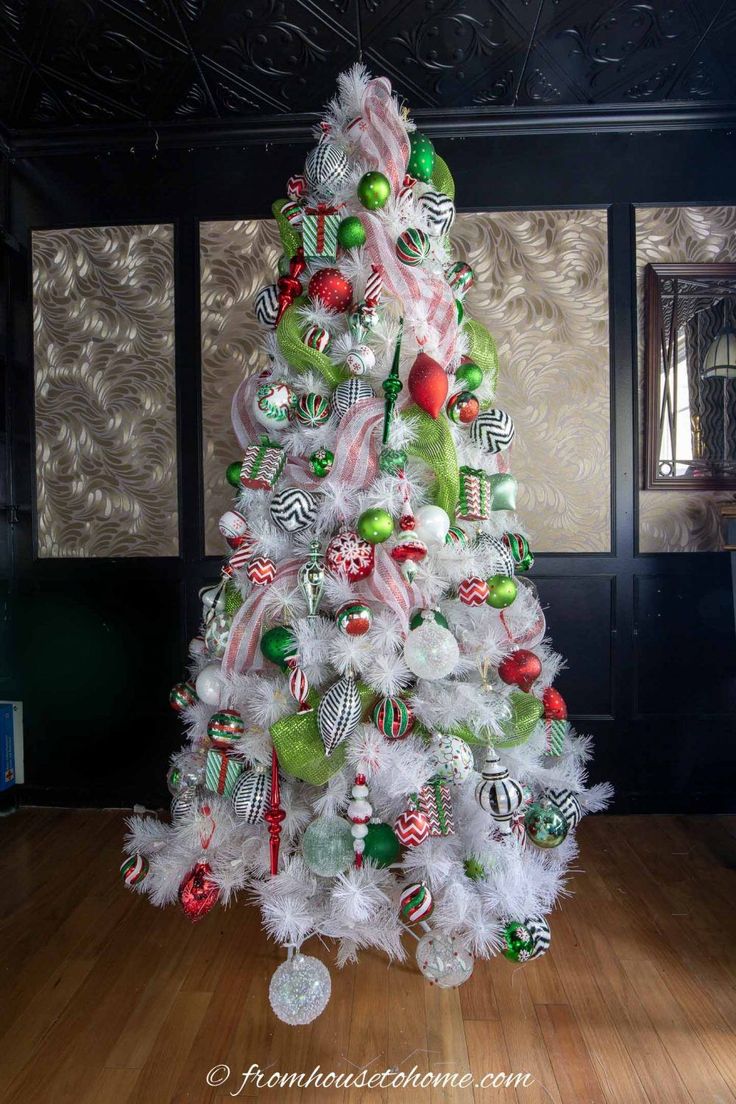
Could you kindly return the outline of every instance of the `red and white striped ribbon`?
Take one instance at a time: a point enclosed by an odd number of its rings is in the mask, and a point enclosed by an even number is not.
[[[259,647],[266,610],[270,587],[260,587],[247,598],[234,617],[222,663],[223,673],[227,676],[248,671],[263,671],[267,662],[261,654]],[[298,572],[303,563],[302,559],[290,559],[277,567],[274,583],[290,583],[296,585]]]

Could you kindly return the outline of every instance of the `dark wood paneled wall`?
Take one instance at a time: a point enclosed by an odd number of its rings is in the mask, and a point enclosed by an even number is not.
[[[203,557],[199,384],[198,221],[203,219],[268,217],[271,202],[304,158],[305,144],[255,144],[239,148],[65,154],[19,159],[9,165],[4,224],[18,248],[5,248],[7,397],[6,478],[0,549],[6,616],[2,623],[4,655],[0,694],[25,700],[27,801],[97,804],[161,803],[166,756],[178,743],[178,727],[166,704],[168,687],[179,677],[198,614],[197,589],[217,573],[217,561]],[[611,553],[595,555],[542,555],[534,571],[555,643],[569,663],[559,682],[579,728],[597,737],[593,778],[614,780],[618,811],[733,811],[736,749],[736,656],[729,556],[717,553],[638,555],[636,540],[636,354],[633,214],[635,205],[735,204],[736,154],[728,131],[702,131],[437,137],[436,142],[453,169],[464,210],[600,206],[609,209],[613,507]],[[176,229],[176,329],[181,557],[173,560],[39,561],[33,555],[33,455],[31,305],[29,290],[29,233],[35,227],[152,222],[173,222]]]

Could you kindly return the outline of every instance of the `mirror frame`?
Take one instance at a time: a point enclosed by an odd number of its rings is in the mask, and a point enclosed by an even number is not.
[[[736,281],[736,263],[682,263],[648,264],[645,269],[644,290],[645,322],[645,399],[644,403],[645,439],[644,490],[713,490],[730,491],[736,490],[736,476],[713,477],[663,476],[658,473],[659,455],[660,372],[662,316],[662,306],[660,292],[660,279],[667,277],[732,277]]]

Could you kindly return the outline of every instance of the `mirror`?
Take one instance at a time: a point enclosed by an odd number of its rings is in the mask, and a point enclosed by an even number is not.
[[[646,346],[646,489],[736,489],[736,263],[647,265],[645,276]]]

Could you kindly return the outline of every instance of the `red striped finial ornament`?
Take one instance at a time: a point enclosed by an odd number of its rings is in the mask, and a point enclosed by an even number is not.
[[[351,791],[352,798],[347,807],[347,813],[352,825],[353,846],[355,854],[355,868],[361,868],[363,864],[363,855],[365,847],[365,840],[368,830],[368,825],[373,815],[373,808],[367,799],[369,794],[366,775],[360,772],[355,775],[355,781]]]

